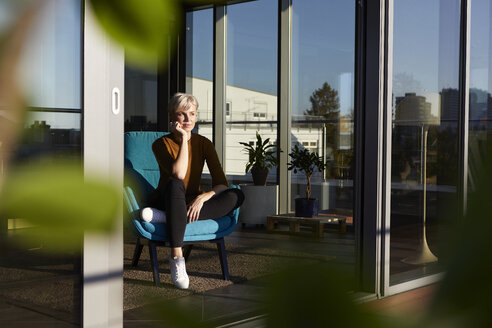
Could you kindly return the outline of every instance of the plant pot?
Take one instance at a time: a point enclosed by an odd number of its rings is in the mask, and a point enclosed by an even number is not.
[[[269,171],[268,169],[262,169],[252,168],[251,171],[254,185],[265,186],[266,184]]]
[[[310,199],[304,198],[296,198],[295,201],[295,216],[298,217],[316,217],[318,216],[319,204],[317,199],[311,198]]]
[[[278,214],[277,205],[278,207],[278,185],[257,186],[250,184],[241,184],[240,186],[244,196],[244,201],[241,206],[238,219],[242,224],[259,224],[266,225],[268,216],[274,215]]]

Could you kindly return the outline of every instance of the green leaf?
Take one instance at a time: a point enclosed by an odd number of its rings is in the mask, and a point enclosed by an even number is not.
[[[266,309],[267,315],[266,319],[268,328],[279,327],[285,328],[294,327],[382,327],[386,326],[379,317],[364,312],[350,297],[348,292],[353,283],[347,280],[347,274],[342,274],[326,263],[304,265],[290,268],[282,272],[268,277],[267,285]]]
[[[152,315],[152,320],[161,324],[161,326],[179,328],[211,328],[216,326],[202,320],[199,311],[192,311],[180,302],[176,302],[176,300],[157,300],[146,306]]]
[[[80,163],[68,162],[58,162],[56,163],[30,164],[21,166],[15,169],[5,182],[1,197],[1,214],[8,218],[20,218],[25,220],[33,227],[22,231],[17,235],[30,243],[34,241],[41,243],[50,249],[57,250],[77,249],[85,231],[102,232],[109,232],[114,225],[121,202],[120,193],[116,187],[97,179],[84,176]]]
[[[245,169],[245,173],[249,173],[248,172],[252,166],[253,165],[250,161],[250,163],[248,163]]]
[[[467,213],[452,226],[445,244],[439,255],[439,264],[446,264],[446,275],[439,285],[433,301],[429,307],[427,322],[420,326],[433,327],[490,327],[492,323],[490,311],[491,307],[492,279],[491,281],[492,241],[490,234],[492,227],[492,214],[490,208],[490,202],[492,194],[492,144],[488,141],[484,148],[483,166],[481,170],[474,190],[468,193]],[[455,213],[442,213],[446,219],[452,218],[456,220]],[[449,204],[447,208],[452,209],[456,208],[453,204]]]
[[[26,114],[25,101],[22,88],[18,81],[18,68],[22,62],[22,53],[25,43],[29,40],[30,32],[43,4],[39,1],[35,2],[21,1],[9,1],[7,2],[2,2],[2,14],[4,19],[0,19],[4,23],[0,31],[0,102],[1,106],[0,123],[0,162],[2,166],[2,172],[0,175],[0,185],[1,187],[3,175],[8,169],[9,158],[16,152],[14,150],[20,137],[24,123]]]
[[[156,58],[163,60],[169,57],[172,50],[168,46],[175,44],[175,38],[181,26],[181,7],[178,1],[174,0],[90,0],[96,16],[104,29],[111,37],[124,46],[126,58],[133,64],[142,68],[155,68],[155,62]]]
[[[242,142],[238,143],[244,146],[243,150],[247,153],[249,157],[248,162],[246,165],[245,172],[247,173],[251,167],[262,169],[272,168],[273,166],[277,167],[278,163],[277,158],[273,156],[276,155],[276,151],[266,151],[269,149],[275,147],[276,149],[276,145],[272,145],[268,144],[270,139],[268,137],[264,142],[262,139],[258,131],[256,131],[256,136],[257,140],[256,142],[256,146],[254,147],[248,143]]]

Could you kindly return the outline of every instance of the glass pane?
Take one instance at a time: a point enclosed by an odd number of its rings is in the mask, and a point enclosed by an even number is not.
[[[439,261],[440,249],[445,246],[441,238],[446,232],[447,227],[456,216],[457,210],[451,204],[457,204],[458,162],[459,70],[460,4],[459,0],[424,0],[414,1],[396,0],[394,4],[393,103],[392,145],[391,156],[391,207],[390,252],[390,284],[392,285],[442,271]]]
[[[186,92],[192,94],[196,97],[199,104],[197,124],[196,125],[197,132],[213,141],[213,66],[213,25],[214,21],[213,16],[213,9],[208,9],[186,13]],[[208,172],[206,165],[204,171]]]
[[[81,113],[47,112],[29,112],[26,123],[24,137],[20,145],[18,153],[18,159],[27,159],[43,155],[48,155],[62,159],[81,159]]]
[[[486,144],[490,142],[490,133],[492,129],[492,72],[491,68],[492,64],[492,55],[491,51],[492,47],[492,4],[490,0],[474,0],[471,4],[471,38],[470,61],[470,111],[469,140],[468,147],[469,153],[468,192],[473,193],[476,187],[479,171],[484,166]]]
[[[311,179],[311,198],[317,198],[321,215],[342,215],[347,217],[348,226],[352,226],[354,169],[354,97],[355,35],[355,1],[335,0],[319,1],[293,1],[293,48],[292,123],[291,144],[318,154],[326,165],[325,171],[321,173],[316,170]],[[296,210],[295,200],[307,197],[307,180],[304,173],[292,172],[291,189],[291,211]]]
[[[139,70],[126,65],[125,66],[125,131],[158,131],[158,119],[157,96],[158,92],[157,83],[157,62],[154,70],[145,71]]]
[[[277,89],[278,25],[277,21],[278,1],[274,0],[261,0],[227,7],[227,75],[226,98],[226,120],[227,124],[226,159],[225,168],[229,181],[235,183],[251,183],[252,179],[250,171],[246,176],[245,170],[248,160],[248,156],[240,142],[244,142],[256,146],[256,131],[260,134],[263,140],[270,138],[269,144],[275,144],[277,137]],[[269,169],[268,182],[276,185],[277,176],[275,167]]]
[[[24,126],[24,132],[17,148],[13,152],[10,168],[15,168],[17,163],[28,161],[34,162],[41,156],[48,156],[66,159],[81,159],[81,32],[82,3],[77,0],[42,1],[41,12],[30,31],[21,59],[20,67],[20,79],[29,109]],[[2,308],[2,326],[14,327],[23,326],[40,326],[80,325],[81,293],[81,253],[68,251],[55,254],[47,251],[43,242],[19,238],[24,234],[35,231],[37,227],[21,218],[0,216],[0,308]],[[9,23],[16,20],[18,11],[26,3],[15,1],[0,1],[0,37],[7,31]],[[0,179],[5,178],[4,163],[0,162]],[[0,104],[0,116],[3,112],[5,104]]]
[[[55,0],[46,2],[27,41],[21,65],[21,79],[28,96],[28,104],[33,107],[72,109],[81,109],[81,18],[80,11],[81,5],[80,1]]]

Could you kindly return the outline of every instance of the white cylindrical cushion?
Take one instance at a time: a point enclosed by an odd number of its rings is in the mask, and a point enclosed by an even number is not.
[[[161,223],[166,222],[166,217],[165,212],[162,211],[151,207],[147,207],[141,210],[141,218],[143,221],[155,223]]]

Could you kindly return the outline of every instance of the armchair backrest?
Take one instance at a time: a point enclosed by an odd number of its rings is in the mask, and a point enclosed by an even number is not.
[[[162,240],[164,234],[159,230],[161,234],[148,231],[148,227],[144,227],[140,219],[140,209],[148,204],[144,203],[158,185],[160,174],[159,167],[152,150],[152,143],[159,138],[170,132],[157,132],[139,131],[125,133],[124,159],[125,165],[125,178],[123,194],[125,203],[130,217],[131,227],[138,236],[153,240]],[[215,223],[207,222],[212,220],[205,220],[194,222],[189,229],[191,229],[185,237],[185,241],[208,240],[219,238],[229,234],[234,230],[238,219],[239,207],[228,214],[230,220],[224,220],[224,217]],[[239,188],[239,186],[230,185],[230,188]],[[206,234],[202,231],[205,226]]]
[[[159,167],[152,150],[152,143],[157,139],[165,135],[169,134],[169,132],[141,131],[125,132],[124,147],[125,181],[125,186],[130,186],[137,195],[137,202],[147,199],[152,192],[158,185],[160,174]]]

